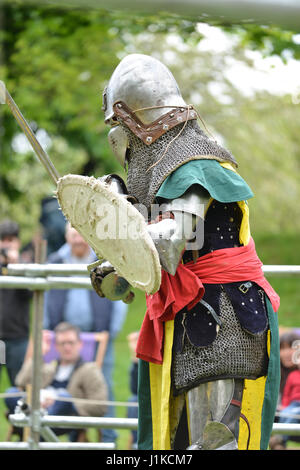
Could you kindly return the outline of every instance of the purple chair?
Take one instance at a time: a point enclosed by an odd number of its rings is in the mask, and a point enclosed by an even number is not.
[[[101,368],[103,359],[106,349],[108,338],[108,332],[102,332],[98,333],[90,332],[81,332],[80,337],[83,344],[81,351],[81,356],[84,361],[91,362],[96,361]],[[52,330],[50,333],[51,337],[51,345],[50,349],[43,357],[45,362],[48,363],[54,360],[58,360],[58,353],[55,346],[55,334]],[[99,343],[98,351],[97,348],[97,343]]]

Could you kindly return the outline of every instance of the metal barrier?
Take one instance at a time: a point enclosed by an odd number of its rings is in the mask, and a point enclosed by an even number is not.
[[[300,436],[300,424],[286,423],[274,423],[273,426],[272,430],[272,434],[282,434],[294,436]]]
[[[55,426],[55,428],[70,428],[75,429],[90,428],[137,429],[137,419],[55,416],[42,415],[40,408],[39,396],[40,392],[42,355],[41,348],[41,337],[43,325],[43,309],[44,291],[52,289],[66,289],[77,288],[92,289],[87,265],[81,264],[44,264],[45,254],[45,244],[41,240],[36,249],[36,263],[30,264],[10,264],[2,270],[3,274],[0,278],[0,288],[30,289],[34,291],[33,302],[33,349],[34,353],[33,364],[32,404],[27,414],[19,412],[9,416],[9,420],[14,426],[30,428],[30,435],[27,442],[0,442],[0,449],[31,449],[50,449],[57,450],[86,449],[108,450],[116,448],[114,443],[68,443],[60,441],[49,426]],[[40,435],[46,442],[40,442]]]
[[[138,420],[134,418],[115,418],[71,416],[59,416],[45,415],[40,417],[40,425],[45,426],[67,429],[81,429],[86,427],[99,428],[104,428],[125,429],[132,430],[137,429]],[[21,427],[30,427],[31,417],[23,413],[18,413],[8,417],[13,425]]]
[[[29,427],[31,432],[28,442],[0,442],[0,449],[13,449],[17,450],[30,449],[49,449],[56,450],[87,449],[108,450],[116,448],[114,443],[72,443],[60,442],[49,426],[59,428],[105,428],[137,430],[138,419],[55,416],[41,415],[39,401],[42,356],[41,351],[41,338],[43,315],[43,298],[45,290],[54,289],[64,289],[77,288],[92,289],[87,265],[65,264],[43,264],[41,248],[40,254],[37,258],[37,263],[31,264],[10,264],[5,270],[4,275],[0,276],[0,288],[26,288],[34,291],[33,312],[33,322],[34,326],[33,337],[33,345],[35,353],[34,362],[34,378],[32,386],[32,394],[34,398],[29,415],[22,413],[16,413],[8,417],[14,426]],[[266,276],[300,275],[300,266],[274,265],[265,265],[262,269]],[[288,424],[274,423],[272,434],[300,435],[300,424]],[[40,442],[41,435],[48,442]]]
[[[138,420],[133,418],[107,418],[67,416],[60,416],[40,415],[37,424],[37,430],[46,442],[40,442],[36,443],[33,439],[29,438],[27,442],[0,442],[0,450],[9,450],[13,449],[18,450],[113,450],[116,448],[115,443],[82,443],[64,442],[60,441],[51,428],[75,429],[96,428],[104,428],[136,430],[138,425]],[[33,426],[34,417],[21,412],[9,416],[10,422],[15,426],[24,428]]]

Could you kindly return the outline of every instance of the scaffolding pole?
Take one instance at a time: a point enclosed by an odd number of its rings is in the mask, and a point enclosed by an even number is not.
[[[87,266],[89,265],[71,264],[9,264],[3,271],[4,275],[0,276],[0,288],[17,288],[28,289],[36,291],[41,290],[81,288],[86,289],[92,289],[92,287]],[[263,265],[262,270],[266,276],[300,276],[300,265]]]
[[[33,314],[34,368],[32,392],[32,405],[29,415],[21,412],[10,415],[9,420],[14,426],[30,428],[30,436],[28,442],[0,442],[0,449],[50,449],[54,450],[89,449],[115,449],[114,443],[67,443],[59,441],[51,428],[77,429],[88,428],[106,428],[136,430],[138,425],[138,419],[122,418],[86,417],[54,416],[42,415],[40,409],[40,375],[42,360],[41,339],[43,324],[43,305],[44,291],[53,288],[57,289],[76,288],[92,288],[89,277],[87,265],[43,265],[46,251],[45,246],[40,244],[37,249],[36,256],[36,264],[8,265],[5,275],[0,276],[0,288],[27,288],[34,291]],[[272,275],[281,276],[285,275],[292,276],[300,274],[300,266],[296,265],[289,266],[283,265],[265,265],[262,269],[266,275]],[[293,424],[273,423],[272,434],[283,434],[300,436],[300,424]],[[40,442],[40,435],[49,442]]]
[[[298,0],[184,0],[153,0],[149,2],[138,0],[101,0],[59,0],[60,7],[83,7],[96,10],[99,9],[106,9],[110,11],[118,10],[142,15],[146,16],[155,14],[166,13],[174,14],[180,17],[188,18],[214,25],[223,25],[246,24],[275,25],[296,31],[300,30],[300,4]],[[55,0],[47,0],[47,3],[55,3]],[[26,2],[32,4],[32,0],[23,0]]]
[[[114,450],[115,448],[114,443],[84,443],[62,442],[39,442],[37,449],[40,450]],[[0,450],[31,450],[31,445],[27,442],[0,442]]]
[[[44,277],[59,276],[78,276],[89,277],[88,265],[84,264],[39,264],[35,263],[21,264],[17,263],[15,264],[9,264],[5,270],[5,274],[12,276],[21,276],[34,278],[37,277]],[[300,275],[300,265],[263,265],[262,269],[265,275]]]
[[[45,415],[40,417],[39,424],[43,426],[68,429],[97,428],[104,428],[121,429],[136,430],[138,425],[138,418],[117,418],[95,417],[71,416],[59,416]],[[30,425],[30,416],[20,412],[9,416],[9,420],[14,426],[23,427]]]
[[[33,296],[33,369],[34,373],[32,379],[31,408],[30,433],[29,443],[33,448],[37,448],[40,440],[40,426],[39,422],[40,418],[40,394],[42,378],[41,375],[43,361],[42,348],[43,313],[44,311],[44,291],[40,290],[35,290]],[[47,247],[46,241],[40,239],[35,242],[35,261],[38,263],[42,263],[46,261]]]

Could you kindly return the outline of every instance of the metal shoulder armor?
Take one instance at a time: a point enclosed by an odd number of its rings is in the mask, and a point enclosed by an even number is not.
[[[104,175],[98,179],[102,182],[106,184],[114,191],[119,194],[128,194],[127,188],[125,183],[121,177],[116,174],[107,174],[109,175]]]
[[[164,199],[160,207],[162,214],[162,220],[148,225],[148,232],[151,236],[158,251],[162,268],[174,276],[184,250],[187,246],[187,242],[195,238],[197,225],[200,219],[204,220],[204,216],[210,197],[209,193],[202,187],[198,185],[195,185],[190,188],[179,198],[171,200]]]

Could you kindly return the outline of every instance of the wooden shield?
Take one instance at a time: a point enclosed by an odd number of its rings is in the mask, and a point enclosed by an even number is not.
[[[57,199],[64,214],[70,223],[81,235],[95,252],[97,256],[110,262],[118,274],[126,279],[131,285],[144,291],[148,294],[153,294],[159,289],[161,281],[161,268],[158,254],[152,239],[147,231],[147,226],[143,216],[124,196],[114,192],[107,184],[93,177],[88,177],[77,175],[66,175],[58,180],[57,187]]]

